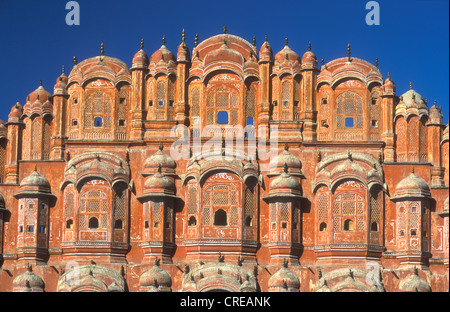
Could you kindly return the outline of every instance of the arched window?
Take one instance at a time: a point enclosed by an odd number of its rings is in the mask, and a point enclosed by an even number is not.
[[[114,228],[117,229],[121,229],[123,228],[123,224],[122,220],[118,219],[120,220],[116,220],[115,223]]]
[[[219,111],[217,115],[217,123],[220,124],[227,124],[229,123],[228,112],[224,111]]]
[[[66,229],[73,229],[73,220],[70,219],[66,221]]]
[[[99,226],[98,219],[96,217],[92,217],[89,219],[88,228],[91,229],[97,229]]]
[[[102,127],[103,125],[103,121],[102,117],[95,117],[94,120],[94,127]]]
[[[216,211],[214,215],[214,225],[217,226],[226,226],[227,224],[227,215],[226,211],[220,209]]]
[[[350,219],[348,219],[344,221],[344,231],[354,231],[355,229],[354,221]]]
[[[378,232],[378,226],[377,222],[372,222],[371,227],[371,231]]]
[[[327,231],[327,224],[324,222],[323,221],[320,225],[319,229],[322,233],[323,232]]]
[[[188,226],[195,226],[197,225],[197,221],[195,217],[196,216],[191,216],[188,221]]]

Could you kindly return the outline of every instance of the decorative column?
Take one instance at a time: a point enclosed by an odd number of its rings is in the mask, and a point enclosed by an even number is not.
[[[394,118],[396,95],[395,93],[396,87],[395,83],[391,79],[389,72],[388,77],[384,82],[383,88],[383,92],[381,96],[382,100],[382,112],[383,116],[382,129],[382,139],[386,144],[384,151],[384,162],[394,162],[395,158],[395,146],[394,123]]]

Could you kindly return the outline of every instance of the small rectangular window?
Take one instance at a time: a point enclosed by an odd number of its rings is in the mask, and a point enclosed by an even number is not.
[[[153,101],[150,100],[148,103],[148,106],[151,107],[153,106]]]
[[[371,125],[372,127],[377,128],[378,126],[378,121],[376,120],[372,120]]]
[[[372,105],[376,105],[377,103],[377,98],[372,98]]]
[[[159,101],[159,106],[164,106],[164,101]]]
[[[119,120],[119,126],[125,126],[125,120]]]
[[[28,232],[32,233],[33,231],[34,233],[34,226],[28,226]]]
[[[273,106],[277,106],[277,101],[273,101]]]
[[[74,99],[73,102],[73,104],[76,104],[74,105],[78,104],[78,99]]]
[[[124,104],[125,102],[125,98],[123,98],[121,97],[119,102],[120,104]]]
[[[72,126],[77,126],[78,125],[78,121],[75,119],[73,119],[72,122]]]
[[[322,120],[321,123],[321,127],[328,128],[329,125],[328,124],[327,120]]]
[[[229,123],[228,112],[224,111],[219,111],[217,115],[217,123],[220,124],[227,124]]]
[[[328,98],[323,98],[322,101],[323,106],[324,105],[328,104],[327,99]]]
[[[94,120],[94,127],[102,127],[102,125],[103,121],[101,117],[95,117]]]
[[[45,233],[45,226],[40,226],[39,231],[39,233]]]
[[[346,118],[345,121],[345,127],[354,127],[354,119],[352,118]]]

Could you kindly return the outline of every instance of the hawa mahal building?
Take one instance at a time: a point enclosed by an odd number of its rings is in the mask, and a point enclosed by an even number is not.
[[[443,124],[443,116],[436,104],[429,108],[425,99],[409,85],[400,96],[390,75],[383,77],[376,65],[351,56],[350,45],[342,58],[321,63],[309,47],[301,57],[286,44],[281,51],[274,53],[267,39],[260,47],[232,34],[223,33],[199,42],[197,35],[192,51],[185,43],[184,33],[175,55],[164,44],[149,57],[142,44],[132,60],[132,68],[117,58],[105,56],[102,43],[101,55],[75,63],[68,76],[64,72],[57,78],[52,94],[40,86],[12,108],[7,121],[0,124],[0,291],[50,292],[111,291],[199,292],[208,291],[330,292],[347,291],[377,292],[418,291],[449,291],[449,127]],[[275,149],[275,157],[268,157],[245,148],[252,142],[259,148]],[[212,138],[217,138],[214,150],[204,149]],[[191,143],[187,148],[176,149],[176,142]],[[224,140],[232,138],[234,143],[231,148]],[[179,150],[185,157],[173,157]],[[194,141],[204,147],[195,149]]]

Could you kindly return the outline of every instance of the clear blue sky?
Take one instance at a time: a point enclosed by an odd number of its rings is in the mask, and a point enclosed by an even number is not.
[[[368,26],[365,22],[367,0],[306,1],[302,0],[260,1],[248,0],[206,1],[120,0],[80,0],[81,26],[69,26],[64,22],[69,11],[65,9],[66,0],[0,0],[0,62],[2,73],[0,80],[0,119],[6,121],[11,107],[18,101],[24,106],[27,95],[38,87],[40,79],[48,92],[53,93],[53,87],[63,64],[67,74],[72,66],[72,57],[77,55],[78,61],[100,54],[100,42],[104,42],[105,54],[121,59],[130,66],[133,55],[139,48],[141,38],[145,38],[145,50],[150,55],[161,46],[162,35],[166,34],[167,46],[174,54],[181,41],[181,31],[185,27],[187,44],[192,50],[195,34],[199,33],[199,41],[222,32],[222,27],[226,25],[230,34],[238,35],[250,41],[255,35],[259,49],[266,33],[275,53],[283,48],[285,36],[289,38],[289,46],[301,55],[306,51],[309,40],[317,57],[326,61],[346,56],[347,42],[351,44],[352,56],[373,62],[379,57],[379,67],[385,78],[390,71],[399,95],[407,91],[411,80],[415,90],[428,100],[429,106],[435,101],[443,107],[444,123],[448,122],[449,104],[449,0],[379,0],[381,26]]]

